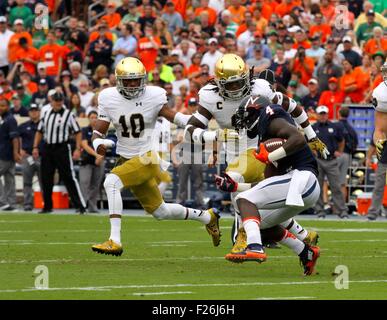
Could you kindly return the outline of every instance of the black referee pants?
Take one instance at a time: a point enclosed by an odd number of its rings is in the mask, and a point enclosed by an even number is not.
[[[76,179],[73,164],[70,144],[66,143],[51,145],[45,144],[41,159],[41,176],[43,189],[44,207],[45,210],[52,210],[53,205],[52,200],[52,195],[55,170],[58,169],[61,179],[64,182],[72,202],[77,209],[82,209],[86,207],[86,204],[83,197],[77,180]]]

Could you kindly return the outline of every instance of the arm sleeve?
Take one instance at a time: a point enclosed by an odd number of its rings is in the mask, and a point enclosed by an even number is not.
[[[106,110],[107,104],[107,100],[103,91],[99,94],[98,99],[98,119],[101,120],[108,122],[111,122],[111,119]]]
[[[8,128],[9,130],[9,134],[11,139],[17,138],[19,135],[17,124],[15,118],[11,118],[9,122]]]

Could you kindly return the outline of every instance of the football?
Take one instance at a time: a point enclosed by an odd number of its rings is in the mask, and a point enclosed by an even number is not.
[[[262,142],[265,146],[267,150],[269,153],[283,146],[283,145],[286,141],[285,139],[279,138],[271,138],[273,139],[269,139],[263,142]]]

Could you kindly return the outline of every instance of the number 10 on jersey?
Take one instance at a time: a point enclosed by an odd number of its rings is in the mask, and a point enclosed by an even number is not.
[[[124,115],[119,116],[119,123],[120,123],[122,127],[122,131],[121,133],[122,137],[128,138],[132,137],[134,138],[138,138],[141,136],[141,132],[144,130],[145,126],[144,119],[142,115],[143,114],[135,113],[137,114],[132,114],[129,119],[129,123],[127,125],[126,119]],[[131,132],[129,132],[129,129],[131,129]],[[130,125],[130,128],[127,126]]]

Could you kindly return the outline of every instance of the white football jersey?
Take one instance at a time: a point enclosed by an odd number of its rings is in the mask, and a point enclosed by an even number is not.
[[[377,111],[386,113],[387,111],[387,86],[385,82],[384,81],[378,85],[374,90],[372,94],[372,96],[374,100],[373,102],[376,107],[375,108]]]
[[[199,91],[199,105],[209,111],[218,124],[221,129],[235,129],[232,125],[232,117],[235,115],[236,111],[243,99],[237,100],[226,100],[217,93],[216,86],[208,84]],[[258,138],[253,139],[249,139],[246,134],[241,134],[238,143],[228,142],[226,146],[227,160],[230,161],[239,155],[238,154],[250,148],[257,148]],[[276,94],[269,82],[263,79],[254,79],[250,95],[260,95],[265,97],[272,101],[276,95]]]
[[[160,87],[152,86],[146,86],[145,92],[137,98],[129,100],[125,98],[117,91],[116,87],[107,88],[101,91],[98,97],[98,108],[99,114],[98,119],[109,122],[112,122],[116,130],[117,140],[118,138],[116,152],[121,156],[128,159],[145,153],[152,150],[152,137],[158,115],[161,109],[167,102],[166,91]]]

